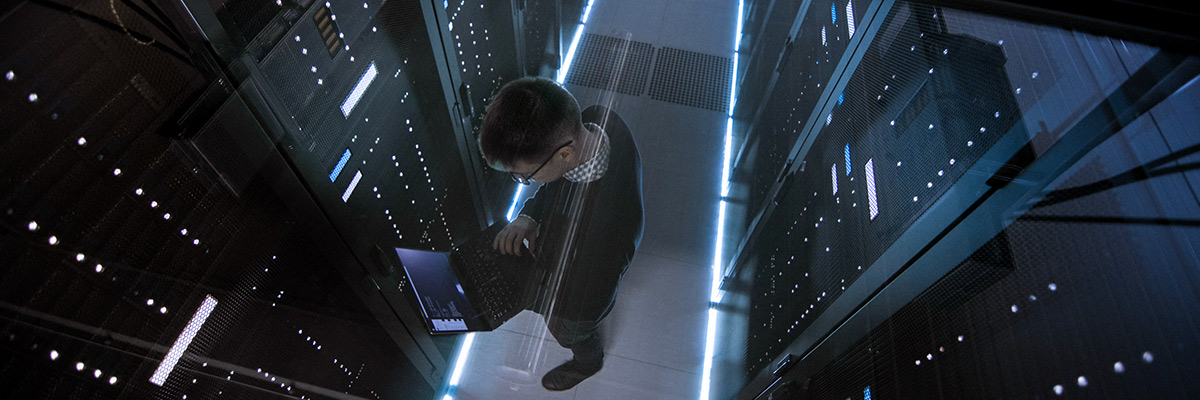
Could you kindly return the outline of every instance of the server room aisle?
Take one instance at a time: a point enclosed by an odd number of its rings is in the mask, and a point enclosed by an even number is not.
[[[710,2],[703,5],[664,0],[595,0],[567,85],[584,107],[595,103],[601,93],[587,77],[596,57],[585,48],[604,39],[594,35],[621,37],[628,31],[633,42],[626,72],[635,82],[644,70],[647,82],[639,89],[616,94],[614,107],[629,124],[637,140],[643,164],[645,227],[643,243],[620,285],[616,307],[604,322],[606,356],[603,370],[566,392],[550,392],[540,386],[541,375],[571,357],[570,352],[558,346],[545,330],[539,316],[527,311],[494,332],[477,334],[454,395],[455,399],[695,399],[699,395],[705,347],[705,333],[723,152],[729,76],[737,9],[737,1]],[[534,357],[534,372],[527,377],[512,370],[528,364],[529,357]],[[540,341],[543,352],[531,356]],[[699,94],[696,88],[714,88]]]

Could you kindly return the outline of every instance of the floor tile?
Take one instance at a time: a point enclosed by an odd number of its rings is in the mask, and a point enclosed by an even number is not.
[[[571,356],[569,351],[560,347],[552,340],[545,340],[501,329],[495,331],[477,333],[458,388],[454,397],[461,400],[482,399],[543,399],[552,400],[573,399],[575,395],[573,390],[562,392],[549,392],[540,385],[541,376],[547,371]]]
[[[663,46],[671,47],[723,56],[732,56],[734,36],[736,25],[736,2],[726,4],[709,4],[699,5],[692,2],[670,2],[657,23],[666,25],[660,34],[658,42]],[[652,22],[645,19],[655,17],[647,14],[642,22]],[[732,10],[727,7],[732,4]]]
[[[646,399],[663,400],[686,399],[690,400],[698,397],[699,391],[700,375],[692,374],[641,362],[617,357],[610,357],[606,362],[605,367],[595,376],[582,382],[575,388],[577,400]]]
[[[658,101],[652,101],[639,111],[644,115],[641,125],[634,129],[643,140],[639,140],[639,148],[646,163],[651,167],[664,168],[691,175],[703,175],[707,173],[720,174],[724,151],[725,117],[720,113],[687,106]],[[720,175],[707,175],[717,179]]]
[[[545,323],[541,316],[531,311],[526,310],[514,317],[498,328],[509,332],[532,336],[541,336],[545,329]]]
[[[593,15],[589,16],[587,30],[601,34],[613,30],[630,32],[633,36],[633,40],[655,42],[663,28],[663,23],[644,23],[647,15],[655,19],[663,17],[668,1],[649,1],[639,2],[634,6],[618,1],[597,0],[593,7]]]
[[[643,196],[645,219],[643,239],[639,252],[661,256],[700,265],[711,264],[713,253],[712,245],[715,238],[718,206],[716,179],[705,179],[701,177],[680,175],[654,168],[643,168]]]
[[[623,278],[615,307],[605,323],[606,353],[612,355],[700,375],[703,361],[708,292],[711,282],[711,269],[707,266],[691,264],[649,254],[639,254]]]

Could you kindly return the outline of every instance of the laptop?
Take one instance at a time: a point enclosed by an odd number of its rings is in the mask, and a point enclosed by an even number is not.
[[[504,255],[492,248],[492,240],[505,224],[498,223],[473,236],[465,243],[448,252],[400,248],[394,248],[416,297],[430,333],[441,334],[493,330],[531,305],[540,296],[546,274],[525,248],[520,256]]]

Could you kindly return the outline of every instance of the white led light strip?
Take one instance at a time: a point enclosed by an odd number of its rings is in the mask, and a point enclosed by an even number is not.
[[[856,29],[855,25],[853,9],[853,1],[848,1],[845,9],[848,26],[848,34],[851,38],[854,34]]]
[[[730,162],[732,146],[733,110],[736,100],[737,77],[739,57],[739,53],[744,7],[744,0],[739,0],[734,44],[733,67],[731,79],[729,111],[727,117],[723,158],[723,165],[721,181],[721,198],[719,204],[716,236],[714,246],[714,258],[712,266],[712,281],[710,289],[710,302],[707,316],[705,352],[699,399],[708,400],[710,395],[711,377],[715,348],[716,329],[718,314],[716,306],[721,300],[724,292],[720,290],[722,271],[721,264],[723,256],[722,251],[722,244],[724,240],[724,228],[727,205],[725,198],[729,194],[730,186]]]
[[[868,194],[870,218],[872,220],[879,214],[878,206],[873,163],[873,159],[869,159],[865,166],[866,181]]]
[[[559,71],[555,80],[560,84],[564,83],[572,63],[588,17],[593,4],[591,0],[589,0],[587,5],[584,11],[583,16],[575,32],[570,46],[563,61],[563,66]]]
[[[836,168],[837,164],[833,164],[831,169],[832,179],[832,195],[836,195],[838,191],[838,184],[837,179],[838,177]]]
[[[516,211],[516,207],[521,197],[523,190],[526,185],[521,185],[519,184],[516,191],[515,191],[513,199],[509,209],[506,214],[506,218],[508,221],[512,221],[514,217],[514,212]]]
[[[360,78],[355,86],[340,107],[343,114],[347,118],[360,100],[378,73],[375,63],[372,61],[368,68]]]
[[[469,354],[469,351],[473,344],[475,333],[468,333],[465,337],[464,341],[459,351],[449,383],[452,388],[457,386],[460,381],[467,358]]]
[[[150,379],[151,383],[160,386],[164,384],[167,378],[191,343],[219,301],[208,294],[204,301],[186,326],[184,330],[174,343]]]
[[[474,338],[475,333],[468,333],[465,338],[460,348],[451,376],[447,390],[440,400],[453,400],[453,394],[459,384]],[[563,66],[556,77],[556,82],[563,84],[566,78],[589,15],[594,1],[589,0],[564,60]],[[510,221],[514,219],[514,213],[526,185],[517,185],[510,207],[506,214],[506,219]]]
[[[344,202],[348,202],[348,200],[359,183],[363,175],[360,171],[356,171],[355,175],[351,182],[346,189],[341,197]]]

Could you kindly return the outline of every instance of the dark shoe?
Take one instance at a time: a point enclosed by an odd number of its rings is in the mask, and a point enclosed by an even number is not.
[[[597,373],[602,367],[602,363],[593,366],[582,364],[573,359],[546,373],[542,379],[542,383],[545,388],[552,391],[561,391],[570,389],[589,377]]]

